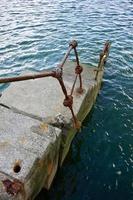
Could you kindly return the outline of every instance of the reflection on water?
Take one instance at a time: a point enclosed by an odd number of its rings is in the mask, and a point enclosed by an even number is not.
[[[102,47],[105,40],[109,39],[112,42],[110,56],[106,66],[103,86],[99,96],[90,117],[85,120],[81,133],[77,135],[74,141],[70,152],[63,166],[59,171],[49,192],[42,191],[36,200],[50,199],[51,200],[99,200],[110,199],[131,200],[133,196],[133,100],[133,92],[132,88],[133,68],[133,4],[132,0],[114,0],[110,1],[96,0],[74,0],[70,1],[62,0],[23,0],[0,0],[0,6],[1,10],[0,17],[0,75],[3,76],[13,74],[17,74],[26,69],[40,70],[56,66],[62,57],[66,49],[69,41],[74,38],[78,40],[79,44],[78,50],[80,55],[81,61],[92,65],[96,65],[98,60],[98,55]],[[5,88],[1,84],[0,89]]]

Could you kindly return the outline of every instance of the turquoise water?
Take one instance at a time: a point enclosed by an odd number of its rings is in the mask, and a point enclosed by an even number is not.
[[[81,62],[96,65],[98,61],[98,55],[104,43],[108,38],[111,42],[111,51],[108,61],[106,65],[102,89],[95,105],[89,117],[87,117],[83,125],[81,133],[78,134],[74,140],[69,154],[63,166],[58,173],[49,192],[42,191],[37,198],[37,200],[110,200],[133,200],[133,88],[133,8],[133,0],[114,0],[110,1],[96,0],[74,0],[70,1],[62,0],[1,0],[0,5],[1,10],[0,15],[0,75],[3,76],[18,74],[26,69],[40,70],[56,66],[58,64],[67,48],[68,42],[72,39],[77,39],[79,43],[78,49]],[[5,86],[1,84],[0,90],[3,90]]]

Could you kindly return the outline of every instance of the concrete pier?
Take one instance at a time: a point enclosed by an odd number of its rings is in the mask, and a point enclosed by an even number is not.
[[[24,81],[22,82],[13,83],[5,90],[0,98],[0,200],[23,200],[34,199],[35,197],[43,187],[49,189],[56,173],[58,166],[61,166],[69,150],[72,141],[77,131],[73,126],[71,111],[63,105],[64,96],[60,88],[60,86],[57,80],[53,78],[43,78],[41,79]],[[83,86],[84,92],[80,95],[75,89],[73,96],[73,108],[78,120],[83,121],[91,109],[95,101],[100,88],[103,74],[103,70],[99,70],[97,78],[96,79],[97,67],[92,67],[82,64],[83,69]],[[74,79],[75,62],[69,62],[71,61],[65,63],[63,76],[64,78],[64,82],[68,91],[70,92]],[[30,72],[26,72],[23,74],[32,73]],[[102,66],[105,65],[103,61]],[[77,81],[77,88],[79,85]]]

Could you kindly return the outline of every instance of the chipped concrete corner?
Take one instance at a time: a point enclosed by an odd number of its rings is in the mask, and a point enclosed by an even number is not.
[[[0,177],[0,199],[7,200],[23,200],[34,199],[35,197],[43,187],[49,189],[59,166],[61,166],[69,150],[72,141],[77,131],[73,128],[72,117],[69,109],[63,106],[62,103],[64,98],[62,92],[58,86],[59,83],[54,79],[50,78],[45,78],[47,79],[30,80],[20,83],[13,83],[5,90],[0,98]],[[74,103],[73,107],[77,117],[82,122],[90,111],[95,101],[100,88],[103,74],[103,69],[98,72],[96,67],[89,67],[86,65],[82,64],[83,69],[83,84],[84,90],[83,94],[78,94],[75,90],[73,95],[74,99]],[[66,62],[64,69],[64,82],[69,92],[74,78],[71,72],[75,64],[74,62]],[[96,75],[97,74],[97,78],[95,81]]]

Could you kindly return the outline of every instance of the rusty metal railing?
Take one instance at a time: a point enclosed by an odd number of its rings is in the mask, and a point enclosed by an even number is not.
[[[79,79],[79,83],[80,83],[79,87],[77,91],[78,93],[82,94],[83,90],[82,77],[81,75],[83,70],[82,66],[80,65],[77,51],[77,45],[78,47],[77,41],[74,40],[70,42],[68,50],[63,59],[59,65],[56,69],[49,72],[45,72],[41,73],[28,75],[16,77],[2,78],[0,80],[0,85],[1,83],[5,83],[21,81],[32,79],[42,78],[47,77],[51,77],[56,78],[59,82],[62,90],[65,97],[63,103],[64,106],[69,108],[71,112],[74,124],[75,129],[79,129],[81,125],[80,121],[77,118],[74,112],[73,107],[73,94],[78,77]],[[69,55],[72,50],[74,50],[74,53],[76,58],[75,77],[74,83],[73,83],[70,94],[68,94],[63,78],[63,71],[64,65]],[[95,80],[97,81],[98,77],[98,73],[103,70],[104,63],[105,63],[109,53],[110,43],[107,41],[104,46],[104,48],[101,54],[100,55],[99,64],[98,62],[98,67],[96,70]]]
[[[99,63],[98,64],[98,68],[96,70],[96,74],[95,79],[97,82],[98,77],[98,73],[101,71],[103,71],[103,68],[107,58],[109,54],[110,42],[108,41],[106,41],[106,44],[105,42],[103,50],[100,54]]]
[[[77,51],[77,41],[73,40],[74,41],[70,42],[68,50],[63,59],[59,65],[56,69],[49,72],[45,72],[37,74],[26,75],[24,76],[3,78],[0,79],[0,84],[3,83],[8,83],[12,82],[25,81],[25,80],[41,78],[48,77],[52,77],[56,78],[59,82],[65,97],[63,104],[64,106],[69,108],[71,112],[73,118],[74,126],[77,129],[79,129],[81,125],[81,124],[77,118],[74,112],[73,107],[73,93],[78,76],[79,78],[80,85],[79,87],[77,91],[77,92],[81,93],[83,92],[82,79],[81,72],[82,74],[83,69],[80,65]],[[74,50],[75,55],[76,59],[75,75],[75,79],[71,89],[71,91],[69,95],[68,92],[64,83],[63,76],[63,68],[66,61],[72,50]]]

